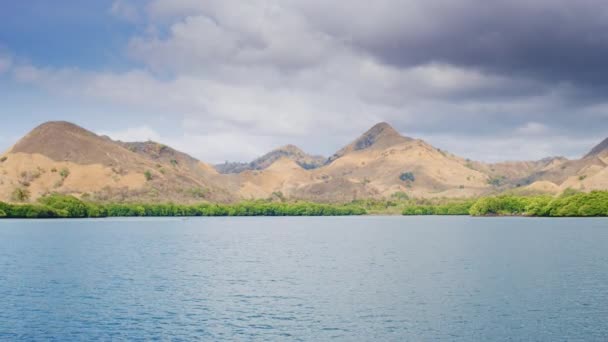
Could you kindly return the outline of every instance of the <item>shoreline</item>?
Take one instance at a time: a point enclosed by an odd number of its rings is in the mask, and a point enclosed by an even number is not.
[[[421,199],[393,200],[360,200],[347,203],[326,203],[259,200],[228,204],[202,202],[197,204],[154,203],[105,203],[87,202],[70,195],[52,194],[39,198],[36,203],[11,204],[0,202],[0,218],[42,218],[46,219],[61,218],[141,217],[248,217],[261,216],[280,217],[303,216],[458,216],[485,217],[608,217],[608,191],[594,191],[589,193],[576,193],[558,197],[542,196],[532,196],[528,197],[507,195],[474,199],[443,199],[434,201]]]

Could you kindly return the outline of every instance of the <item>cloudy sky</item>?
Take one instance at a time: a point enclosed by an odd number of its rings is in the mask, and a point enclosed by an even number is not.
[[[371,1],[273,0],[34,0],[1,2],[0,13],[0,148],[4,150],[37,124],[50,120],[67,120],[120,140],[159,140],[207,161],[249,160],[277,146],[293,142],[311,153],[329,155],[380,120],[389,122],[404,135],[424,139],[436,146],[469,158],[488,161],[534,159],[551,155],[580,156],[608,135],[608,3],[604,0],[520,0],[498,1],[476,0],[381,0]]]

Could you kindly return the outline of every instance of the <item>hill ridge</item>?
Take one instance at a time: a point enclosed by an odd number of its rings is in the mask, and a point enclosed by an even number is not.
[[[335,153],[327,160],[326,164],[329,164],[345,155],[355,151],[358,151],[374,147],[384,148],[413,140],[413,139],[403,136],[389,124],[385,122],[380,122],[373,126],[353,141]]]

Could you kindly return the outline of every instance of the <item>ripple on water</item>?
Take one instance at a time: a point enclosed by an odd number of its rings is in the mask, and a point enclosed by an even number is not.
[[[186,220],[130,219],[54,221],[0,221],[0,340],[273,340],[318,341],[331,339],[353,341],[451,340],[455,341],[524,340],[550,341],[563,340],[608,341],[608,311],[603,303],[608,303],[608,221],[604,219],[543,220],[494,218],[482,220],[454,217],[366,217],[362,218],[203,218]]]

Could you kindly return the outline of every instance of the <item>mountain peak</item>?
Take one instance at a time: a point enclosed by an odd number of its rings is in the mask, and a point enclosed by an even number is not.
[[[590,157],[596,156],[608,151],[608,138],[607,138],[593,148],[586,156],[585,154],[585,158]]]
[[[399,134],[389,123],[385,122],[379,122],[370,128],[369,131],[375,130],[384,131],[389,131],[392,133]]]
[[[21,153],[38,154],[43,155],[55,161],[68,161],[80,164],[112,164],[116,160],[109,155],[116,155],[123,154],[127,151],[110,140],[99,136],[92,132],[72,123],[64,121],[51,121],[41,124],[35,128],[13,146],[10,153]]]
[[[385,122],[381,122],[376,124],[351,143],[337,152],[327,160],[327,164],[349,153],[370,148],[377,148],[382,149],[412,140],[412,139],[403,136],[389,124]]]
[[[377,143],[387,139],[396,140],[400,140],[394,142],[401,142],[401,140],[405,138],[389,124],[385,122],[380,122],[372,127],[356,140],[357,150],[368,148]]]
[[[297,154],[302,155],[306,154],[302,149],[297,146],[292,144],[288,144],[280,147],[270,152],[270,153],[278,151],[284,151],[291,154]]]
[[[95,135],[95,134],[73,123],[66,121],[49,121],[41,124],[33,129],[28,135],[34,135],[57,134],[64,133],[68,132],[71,133],[91,135]]]

